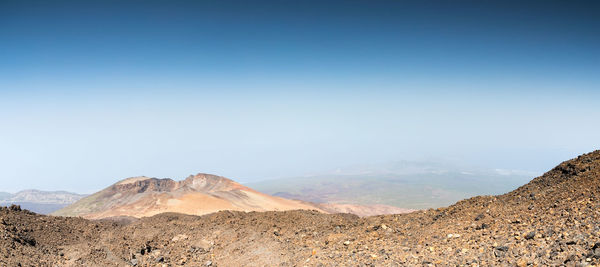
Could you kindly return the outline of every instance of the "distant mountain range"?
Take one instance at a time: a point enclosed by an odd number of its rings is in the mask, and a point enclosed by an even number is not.
[[[523,171],[478,168],[459,166],[449,163],[433,161],[401,161],[379,165],[367,165],[341,169],[328,173],[307,176],[268,180],[245,184],[262,192],[277,196],[311,202],[320,203],[351,204],[371,205],[382,204],[411,209],[423,209],[447,206],[459,200],[478,195],[502,194],[524,184],[537,174]]]
[[[26,190],[13,194],[0,192],[0,205],[18,204],[24,208],[38,213],[68,216],[81,216],[94,219],[123,216],[138,217],[150,216],[163,212],[178,212],[188,214],[200,215],[223,210],[258,211],[299,209],[313,209],[328,213],[351,213],[363,216],[409,212],[416,209],[436,208],[449,205],[459,200],[478,195],[502,194],[526,183],[536,174],[520,171],[458,167],[455,163],[402,161],[381,165],[368,165],[336,170],[332,172],[308,176],[269,180],[242,185],[224,177],[207,174],[193,175],[181,181],[143,177],[128,178],[89,196],[62,191],[49,192],[37,190]]]
[[[67,206],[77,201],[86,196],[86,195],[79,194],[63,191],[52,191],[30,190],[24,190],[13,194],[5,192],[0,192],[0,206],[7,206],[13,204],[19,205],[23,208],[33,211],[37,213],[46,214],[50,213]]]
[[[52,213],[52,215],[63,216],[78,216],[90,219],[117,218],[123,218],[132,217],[136,218],[147,217],[166,212],[174,212],[195,215],[203,215],[223,210],[252,211],[317,210],[324,213],[337,213],[341,212],[352,213],[362,216],[409,212],[410,210],[381,205],[369,207],[358,205],[330,205],[318,204],[268,195],[242,185],[224,177],[208,174],[197,174],[180,181],[176,181],[167,178],[163,179],[144,177],[137,177],[125,179],[59,210]]]

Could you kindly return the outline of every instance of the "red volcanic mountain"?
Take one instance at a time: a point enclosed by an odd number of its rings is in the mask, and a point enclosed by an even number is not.
[[[79,216],[91,219],[97,219],[121,216],[146,217],[165,212],[175,212],[196,215],[201,215],[216,212],[222,210],[251,211],[278,211],[302,209],[324,211],[309,203],[272,196],[259,192],[223,177],[207,174],[197,174],[180,181],[143,177],[136,177],[123,180],[103,190],[82,199],[67,207],[53,213],[53,215],[64,216]]]

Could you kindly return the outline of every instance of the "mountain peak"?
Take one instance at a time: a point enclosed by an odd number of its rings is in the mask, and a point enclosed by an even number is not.
[[[180,182],[189,183],[197,183],[201,182],[208,183],[213,183],[228,182],[235,183],[235,182],[229,179],[224,177],[211,174],[203,173],[197,173],[199,174],[189,176]]]
[[[239,190],[252,190],[230,179],[220,176],[210,174],[202,173],[197,174],[188,176],[185,180],[179,182],[180,186],[187,186],[195,190],[200,191],[225,191],[238,189]]]
[[[119,185],[130,184],[140,181],[151,179],[150,177],[142,176],[138,176],[134,177],[130,177],[122,180],[116,183],[115,184],[115,185]]]
[[[55,215],[72,216],[81,216],[94,219],[119,216],[145,217],[165,212],[176,212],[188,214],[200,215],[225,210],[256,211],[304,209],[320,209],[314,206],[301,202],[267,195],[256,191],[224,177],[203,173],[198,173],[180,181],[176,181],[168,178],[162,179],[141,176],[124,179],[98,192],[54,213]]]

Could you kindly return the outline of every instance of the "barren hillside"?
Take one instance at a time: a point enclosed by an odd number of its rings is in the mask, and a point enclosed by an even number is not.
[[[143,177],[136,177],[123,180],[101,191],[87,197],[65,208],[53,213],[53,215],[64,216],[79,216],[90,219],[97,219],[122,216],[141,217],[146,217],[166,212],[175,212],[194,215],[202,215],[223,210],[254,211],[279,211],[299,209],[319,209],[307,203],[266,195],[223,177],[207,174],[197,174],[180,181]]]

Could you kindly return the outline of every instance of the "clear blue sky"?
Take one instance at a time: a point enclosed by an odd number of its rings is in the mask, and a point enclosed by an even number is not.
[[[13,191],[30,188],[93,192],[125,177],[140,175],[181,178],[193,173],[209,172],[244,181],[303,174],[355,164],[435,157],[450,158],[493,168],[520,169],[541,172],[568,158],[600,148],[600,2],[594,1],[141,1],[0,1],[0,191]]]

